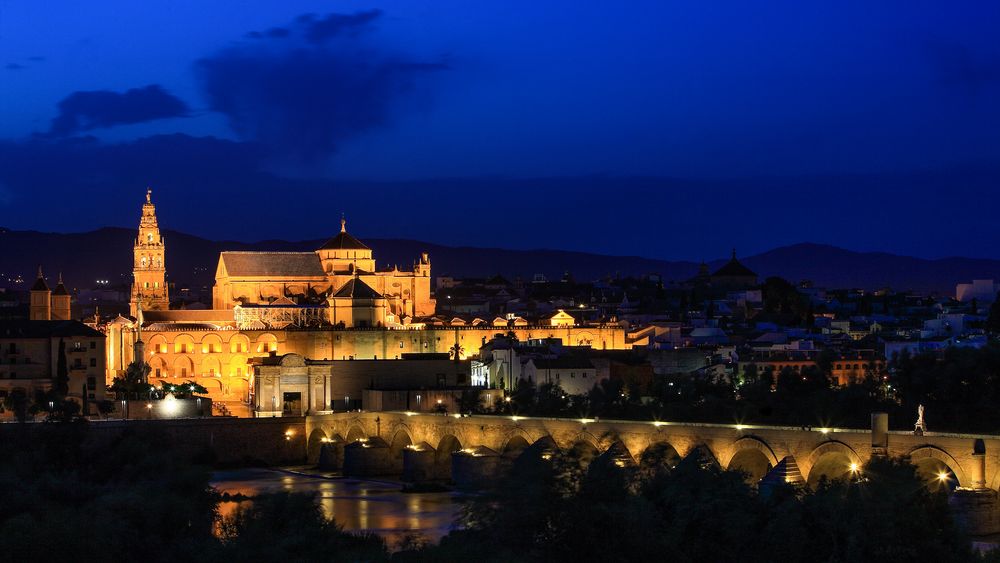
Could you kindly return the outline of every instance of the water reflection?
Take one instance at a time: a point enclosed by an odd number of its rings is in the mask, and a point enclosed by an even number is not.
[[[385,481],[363,481],[326,474],[305,474],[308,470],[292,473],[283,470],[244,469],[233,471],[215,472],[211,483],[220,493],[241,494],[248,497],[261,493],[284,491],[315,494],[325,515],[333,519],[347,531],[372,531],[385,538],[391,546],[408,533],[416,532],[428,540],[436,542],[449,532],[461,506],[462,496],[456,493],[423,493],[405,494],[400,491],[401,484]],[[222,516],[230,516],[240,503],[234,502],[221,502],[218,508]]]

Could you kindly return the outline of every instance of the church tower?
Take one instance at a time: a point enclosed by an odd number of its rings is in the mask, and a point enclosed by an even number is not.
[[[41,266],[39,266],[37,279],[30,290],[30,320],[51,320],[51,291],[45,281],[42,271]]]
[[[151,201],[151,189],[147,189],[146,201],[143,205],[137,238],[134,245],[133,285],[131,295],[130,312],[133,317],[137,317],[140,304],[143,310],[165,310],[169,308],[169,300],[165,277],[165,245],[159,231],[154,206]]]
[[[51,294],[51,320],[71,320],[72,316],[71,311],[71,296],[64,284],[60,272],[57,285]]]

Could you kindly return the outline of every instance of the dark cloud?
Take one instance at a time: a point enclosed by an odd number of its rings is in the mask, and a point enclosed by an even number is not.
[[[310,17],[300,21],[305,24],[304,34],[307,41],[314,44],[319,44],[339,36],[345,33],[352,34],[360,33],[366,30],[368,26],[382,16],[382,11],[376,10],[363,11],[352,14],[340,14],[332,13],[320,19]]]
[[[347,15],[333,14],[322,17],[309,14],[298,17],[290,28],[271,28],[287,31],[286,35],[264,32],[253,36],[259,40],[226,49],[198,61],[197,69],[210,109],[225,114],[233,130],[243,138],[265,144],[278,156],[290,156],[308,162],[330,155],[347,139],[388,123],[399,108],[398,102],[412,92],[416,78],[446,68],[446,64],[416,60],[378,43],[369,32],[382,13],[376,10]]]
[[[21,70],[27,68],[26,66],[16,63],[7,63],[4,68],[7,70],[13,70],[11,71]]]
[[[49,134],[55,136],[65,136],[88,130],[124,124],[133,124],[165,118],[187,116],[188,108],[184,102],[166,91],[161,86],[153,84],[142,88],[130,89],[123,93],[104,90],[98,91],[80,91],[72,93],[58,104],[59,114],[53,119]]]

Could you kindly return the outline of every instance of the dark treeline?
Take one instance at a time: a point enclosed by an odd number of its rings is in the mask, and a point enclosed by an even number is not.
[[[394,551],[372,534],[349,534],[324,517],[313,497],[283,494],[257,496],[227,519],[218,517],[219,496],[209,485],[209,466],[180,457],[153,430],[133,431],[109,443],[97,443],[84,423],[53,422],[7,429],[1,434],[7,460],[0,468],[0,537],[4,538],[0,560],[19,561],[399,561],[403,562],[442,561],[523,562],[546,561],[981,561],[951,517],[945,493],[930,492],[908,463],[898,460],[874,460],[852,481],[823,482],[815,491],[779,483],[758,492],[739,473],[723,471],[696,452],[681,461],[668,449],[650,448],[635,465],[609,454],[596,457],[584,449],[563,452],[540,443],[529,447],[494,491],[475,497],[454,530],[436,546],[411,538]]]
[[[530,416],[587,417],[797,426],[802,427],[868,427],[872,411],[889,412],[891,426],[896,429],[912,429],[919,404],[926,406],[926,420],[929,430],[976,433],[1000,433],[1000,347],[994,343],[981,349],[951,348],[936,354],[902,355],[891,360],[887,369],[881,373],[869,373],[863,380],[844,386],[834,385],[830,377],[830,358],[821,355],[816,366],[797,371],[787,369],[778,373],[751,368],[736,377],[716,377],[697,375],[679,375],[659,378],[646,390],[619,380],[603,380],[586,395],[569,397],[556,385],[521,382],[511,394],[510,401],[502,401],[488,408],[472,404],[465,405],[469,411]]]

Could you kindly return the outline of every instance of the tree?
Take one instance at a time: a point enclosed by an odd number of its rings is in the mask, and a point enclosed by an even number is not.
[[[151,371],[151,367],[141,360],[136,360],[128,366],[123,376],[115,377],[109,390],[121,397],[131,399],[139,399],[143,395],[148,395],[153,388],[147,381],[148,375]]]
[[[100,414],[104,416],[106,420],[110,414],[114,412],[114,401],[104,399],[97,402],[97,409]]]
[[[992,333],[996,334],[1000,333],[1000,293],[998,293],[997,297],[990,307],[985,326],[986,330]]]
[[[16,418],[20,422],[26,422],[29,415],[33,416],[37,411],[37,406],[32,404],[24,389],[17,388],[12,390],[4,400],[4,406],[13,412]]]
[[[55,390],[59,396],[64,397],[69,394],[69,382],[65,343],[63,339],[60,339],[58,347],[57,367],[55,381]]]

